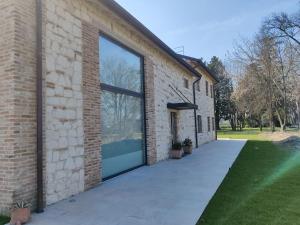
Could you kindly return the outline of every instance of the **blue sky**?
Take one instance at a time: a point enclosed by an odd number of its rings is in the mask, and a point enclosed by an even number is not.
[[[300,0],[204,0],[115,0],[120,4],[140,21],[163,41],[172,48],[183,46],[185,47],[185,54],[198,58],[202,57],[208,61],[211,57],[215,55],[225,60],[227,52],[232,50],[234,42],[239,40],[241,37],[246,38],[251,38],[258,30],[263,19],[275,12],[279,12],[283,11],[291,13],[296,11],[300,4]]]

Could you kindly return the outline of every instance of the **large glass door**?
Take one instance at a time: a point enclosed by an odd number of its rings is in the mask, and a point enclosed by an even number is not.
[[[101,36],[99,41],[100,51],[100,64],[101,98],[101,111],[102,163],[102,177],[105,179],[145,164],[144,117],[143,108],[144,108],[143,77],[142,65],[143,61],[141,57],[106,37]]]

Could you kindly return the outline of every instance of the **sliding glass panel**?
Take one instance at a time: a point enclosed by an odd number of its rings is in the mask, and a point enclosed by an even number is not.
[[[100,75],[101,83],[107,84],[113,86],[126,89],[137,92],[142,92],[141,78],[142,74],[141,67],[141,58],[122,47],[103,37],[100,37],[100,44],[99,42],[100,50]]]
[[[144,144],[143,135],[142,99],[121,94],[106,91],[102,91],[102,108],[101,112],[102,124],[102,174],[104,178],[114,175],[127,170],[144,164]]]

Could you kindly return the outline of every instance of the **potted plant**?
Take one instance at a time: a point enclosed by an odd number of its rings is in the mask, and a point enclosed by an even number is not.
[[[30,211],[31,205],[31,204],[23,201],[19,201],[14,204],[11,213],[11,218],[10,225],[21,225],[26,223],[30,220],[31,214],[31,209]]]
[[[181,159],[182,157],[183,152],[182,149],[182,144],[180,142],[176,142],[172,144],[171,154],[171,158],[174,159]]]
[[[191,154],[192,152],[192,140],[188,138],[186,138],[183,142],[183,149],[185,154]]]

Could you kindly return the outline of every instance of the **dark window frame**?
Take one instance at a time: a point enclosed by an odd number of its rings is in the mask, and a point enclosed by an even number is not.
[[[102,31],[100,31],[99,34],[99,42],[101,37],[105,38],[106,40],[119,47],[123,49],[137,57],[140,58],[140,62],[141,68],[140,67],[141,75],[141,88],[140,92],[134,91],[124,88],[119,87],[104,83],[101,82],[101,76],[100,79],[100,85],[105,85],[106,87],[110,86],[111,87],[109,91],[111,91],[113,88],[126,90],[133,93],[133,92],[141,94],[145,93],[145,67],[144,65],[145,61],[145,57],[141,54],[135,50],[127,46],[115,38],[109,35]],[[100,50],[99,52],[99,66],[100,64]],[[122,94],[126,94],[125,92]],[[99,72],[100,74],[100,69]]]
[[[131,53],[140,58],[141,84],[141,91],[137,92],[130,90],[102,83],[100,79],[100,89],[103,90],[109,91],[115,93],[123,94],[139,98],[141,99],[142,109],[141,113],[142,119],[142,125],[143,139],[144,147],[143,151],[144,155],[144,161],[143,165],[138,166],[121,172],[105,178],[102,178],[103,181],[108,180],[112,178],[128,172],[136,169],[140,167],[148,164],[148,157],[147,140],[146,117],[146,98],[145,89],[146,85],[145,72],[145,59],[144,55],[143,55],[131,48],[127,46],[115,38],[109,35],[102,31],[99,31],[98,36],[98,44],[102,36],[104,38],[116,45]],[[100,50],[98,56],[99,64],[100,66]],[[101,76],[100,71],[99,69],[99,76]],[[98,46],[98,48],[101,47],[102,46]]]
[[[200,84],[200,80],[199,80],[196,85],[196,88],[199,93],[201,90]]]
[[[212,117],[212,131],[215,131],[215,119],[216,118]]]
[[[197,133],[203,133],[202,118],[202,116],[201,115],[197,115]]]
[[[207,117],[207,128],[209,133],[211,130],[211,126],[210,124],[211,120],[210,122],[210,117]]]
[[[207,80],[205,81],[206,87],[206,96],[210,95],[209,94],[209,84]]]
[[[189,89],[189,80],[187,78],[183,78],[184,86],[186,89]]]
[[[178,116],[177,113],[173,111],[171,111],[170,114],[170,124],[171,128],[172,144],[173,144],[179,140],[177,140],[178,138],[178,118],[177,120]]]

